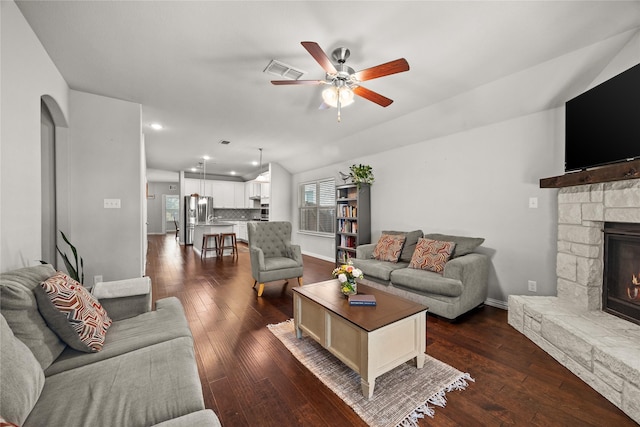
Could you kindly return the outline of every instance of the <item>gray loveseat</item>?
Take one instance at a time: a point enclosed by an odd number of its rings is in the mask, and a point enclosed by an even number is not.
[[[452,320],[474,308],[483,304],[487,296],[488,286],[489,258],[485,255],[474,251],[485,239],[437,234],[424,234],[420,229],[411,232],[383,231],[382,234],[405,234],[406,239],[398,262],[379,261],[372,257],[376,244],[367,244],[358,246],[353,264],[363,272],[364,276],[372,282],[372,286],[423,304],[428,306],[431,313]],[[419,269],[409,268],[409,264],[419,238],[423,238],[457,243],[450,259],[445,265],[444,271],[440,273]]]
[[[205,410],[195,357],[192,336],[181,304],[177,298],[167,298],[156,301],[156,310],[137,313],[114,309],[109,313],[109,307],[141,307],[134,297],[113,298],[103,304],[114,321],[107,331],[105,343],[101,351],[94,353],[84,353],[67,346],[47,325],[38,308],[33,289],[56,272],[50,265],[40,265],[0,274],[0,416],[9,422],[26,427],[33,426],[165,426],[221,426],[216,416],[211,410]]]

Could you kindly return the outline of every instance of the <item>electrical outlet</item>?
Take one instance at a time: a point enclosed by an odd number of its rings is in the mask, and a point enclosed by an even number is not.
[[[529,200],[529,208],[538,208],[538,198],[536,197],[530,197]]]
[[[119,199],[104,199],[104,208],[107,209],[117,209],[121,208],[121,200]]]
[[[528,283],[528,290],[531,292],[537,292],[537,282],[532,280],[529,280]]]
[[[94,284],[96,284],[102,282],[103,282],[103,276],[101,275],[95,275],[94,278]]]

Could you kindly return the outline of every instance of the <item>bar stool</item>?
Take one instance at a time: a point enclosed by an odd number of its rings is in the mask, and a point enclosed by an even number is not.
[[[231,256],[237,256],[238,254],[237,242],[236,237],[236,233],[220,233],[220,248],[219,250],[220,256],[223,256],[225,249],[231,249],[232,251]],[[227,243],[227,238],[231,239],[228,245]]]
[[[206,253],[209,251],[215,251],[217,256],[220,252],[220,234],[203,234],[203,237],[201,253],[201,258],[206,257]],[[209,239],[213,239],[215,247],[209,247]]]

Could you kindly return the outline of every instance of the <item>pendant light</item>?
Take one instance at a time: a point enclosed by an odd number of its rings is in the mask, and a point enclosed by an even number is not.
[[[262,154],[263,148],[259,148],[260,153],[259,172],[258,176],[256,177],[255,181],[262,182],[268,182],[269,180],[266,176],[262,171]]]

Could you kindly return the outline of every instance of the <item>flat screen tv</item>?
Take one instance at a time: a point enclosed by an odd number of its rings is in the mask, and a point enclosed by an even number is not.
[[[621,162],[640,157],[640,64],[635,66],[566,102],[565,157],[565,172],[581,170],[613,163]]]

